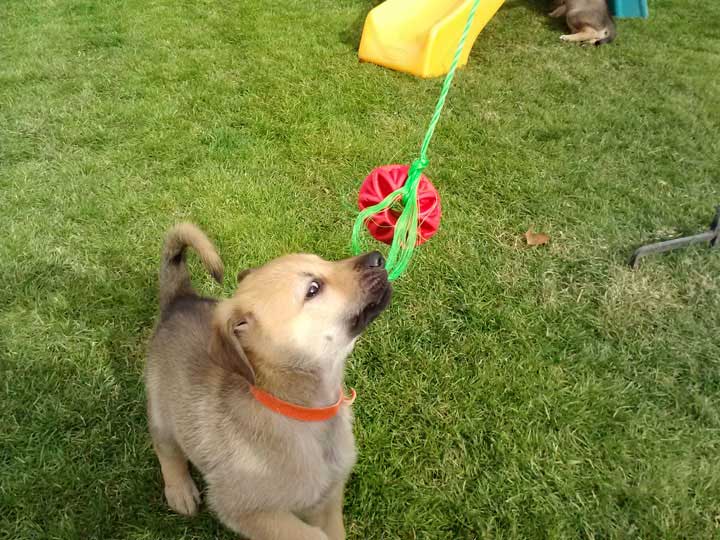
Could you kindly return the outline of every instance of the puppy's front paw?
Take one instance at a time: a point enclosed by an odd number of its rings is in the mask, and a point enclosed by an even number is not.
[[[168,504],[172,510],[182,515],[191,516],[196,514],[200,500],[200,494],[193,480],[188,477],[188,481],[178,485],[165,486],[165,494]]]
[[[561,35],[560,38],[560,40],[565,41],[569,41],[569,35]]]

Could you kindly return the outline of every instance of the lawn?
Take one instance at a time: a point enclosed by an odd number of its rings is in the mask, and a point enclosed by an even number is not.
[[[648,241],[702,231],[720,200],[720,2],[651,0],[649,20],[618,20],[619,39],[609,47],[585,48],[560,43],[561,25],[548,19],[540,0],[508,0],[476,42],[467,69],[460,71],[431,148],[428,174],[444,196],[441,232],[418,251],[409,273],[397,281],[393,305],[361,340],[350,362],[346,381],[359,391],[355,409],[359,460],[347,491],[346,520],[349,539],[720,538],[720,253],[700,247],[646,259],[635,272],[626,265],[633,248]],[[356,61],[362,23],[374,0],[242,0],[2,0],[0,15],[0,539],[156,540],[233,538],[205,508],[195,520],[171,514],[163,501],[160,474],[146,429],[142,378],[144,348],[157,312],[156,279],[161,239],[167,227],[180,220],[197,221],[216,242],[230,275],[288,251],[312,251],[330,259],[347,256],[359,182],[376,165],[413,160],[439,91],[440,80],[422,80]],[[230,295],[234,279],[219,288],[193,263],[196,286],[207,294]],[[531,226],[550,235],[549,245],[528,249],[521,235]]]

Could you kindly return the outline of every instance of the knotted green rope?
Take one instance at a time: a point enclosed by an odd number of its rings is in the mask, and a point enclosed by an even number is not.
[[[456,50],[448,73],[443,83],[440,95],[420,149],[420,155],[410,166],[407,179],[404,185],[390,194],[380,202],[361,211],[355,221],[352,234],[352,250],[357,255],[363,251],[361,234],[364,223],[374,215],[400,201],[403,209],[396,223],[392,244],[386,259],[386,268],[389,274],[388,279],[394,280],[402,275],[408,267],[416,245],[418,220],[418,204],[417,195],[419,182],[422,173],[428,165],[427,151],[446,100],[468,33],[481,0],[474,0],[465,26]]]

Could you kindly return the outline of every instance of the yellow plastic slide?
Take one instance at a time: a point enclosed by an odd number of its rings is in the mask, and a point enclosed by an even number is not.
[[[387,0],[370,11],[366,19],[359,49],[359,59],[422,77],[436,77],[447,73],[474,0]],[[458,66],[464,66],[477,36],[501,6],[504,0],[482,0],[477,11]]]

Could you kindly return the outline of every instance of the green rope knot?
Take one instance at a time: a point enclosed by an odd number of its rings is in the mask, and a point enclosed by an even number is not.
[[[417,197],[417,187],[419,186],[419,182],[423,172],[429,164],[429,159],[422,157],[420,157],[413,161],[408,171],[408,175],[404,187],[408,188],[404,193],[402,199],[402,204],[405,206],[410,201]]]
[[[389,279],[393,280],[403,274],[409,264],[417,242],[418,215],[419,211],[417,197],[419,183],[422,173],[428,166],[427,150],[440,116],[476,12],[481,0],[474,0],[448,72],[445,79],[432,117],[422,143],[419,156],[410,165],[407,178],[404,185],[387,196],[380,202],[361,211],[355,221],[352,234],[352,250],[356,255],[364,251],[360,237],[363,226],[374,215],[400,202],[403,207],[395,226],[392,244],[386,259],[386,267]]]
[[[409,169],[408,178],[412,178],[415,173],[419,177],[429,164],[429,160],[425,157],[422,156],[413,161]]]

